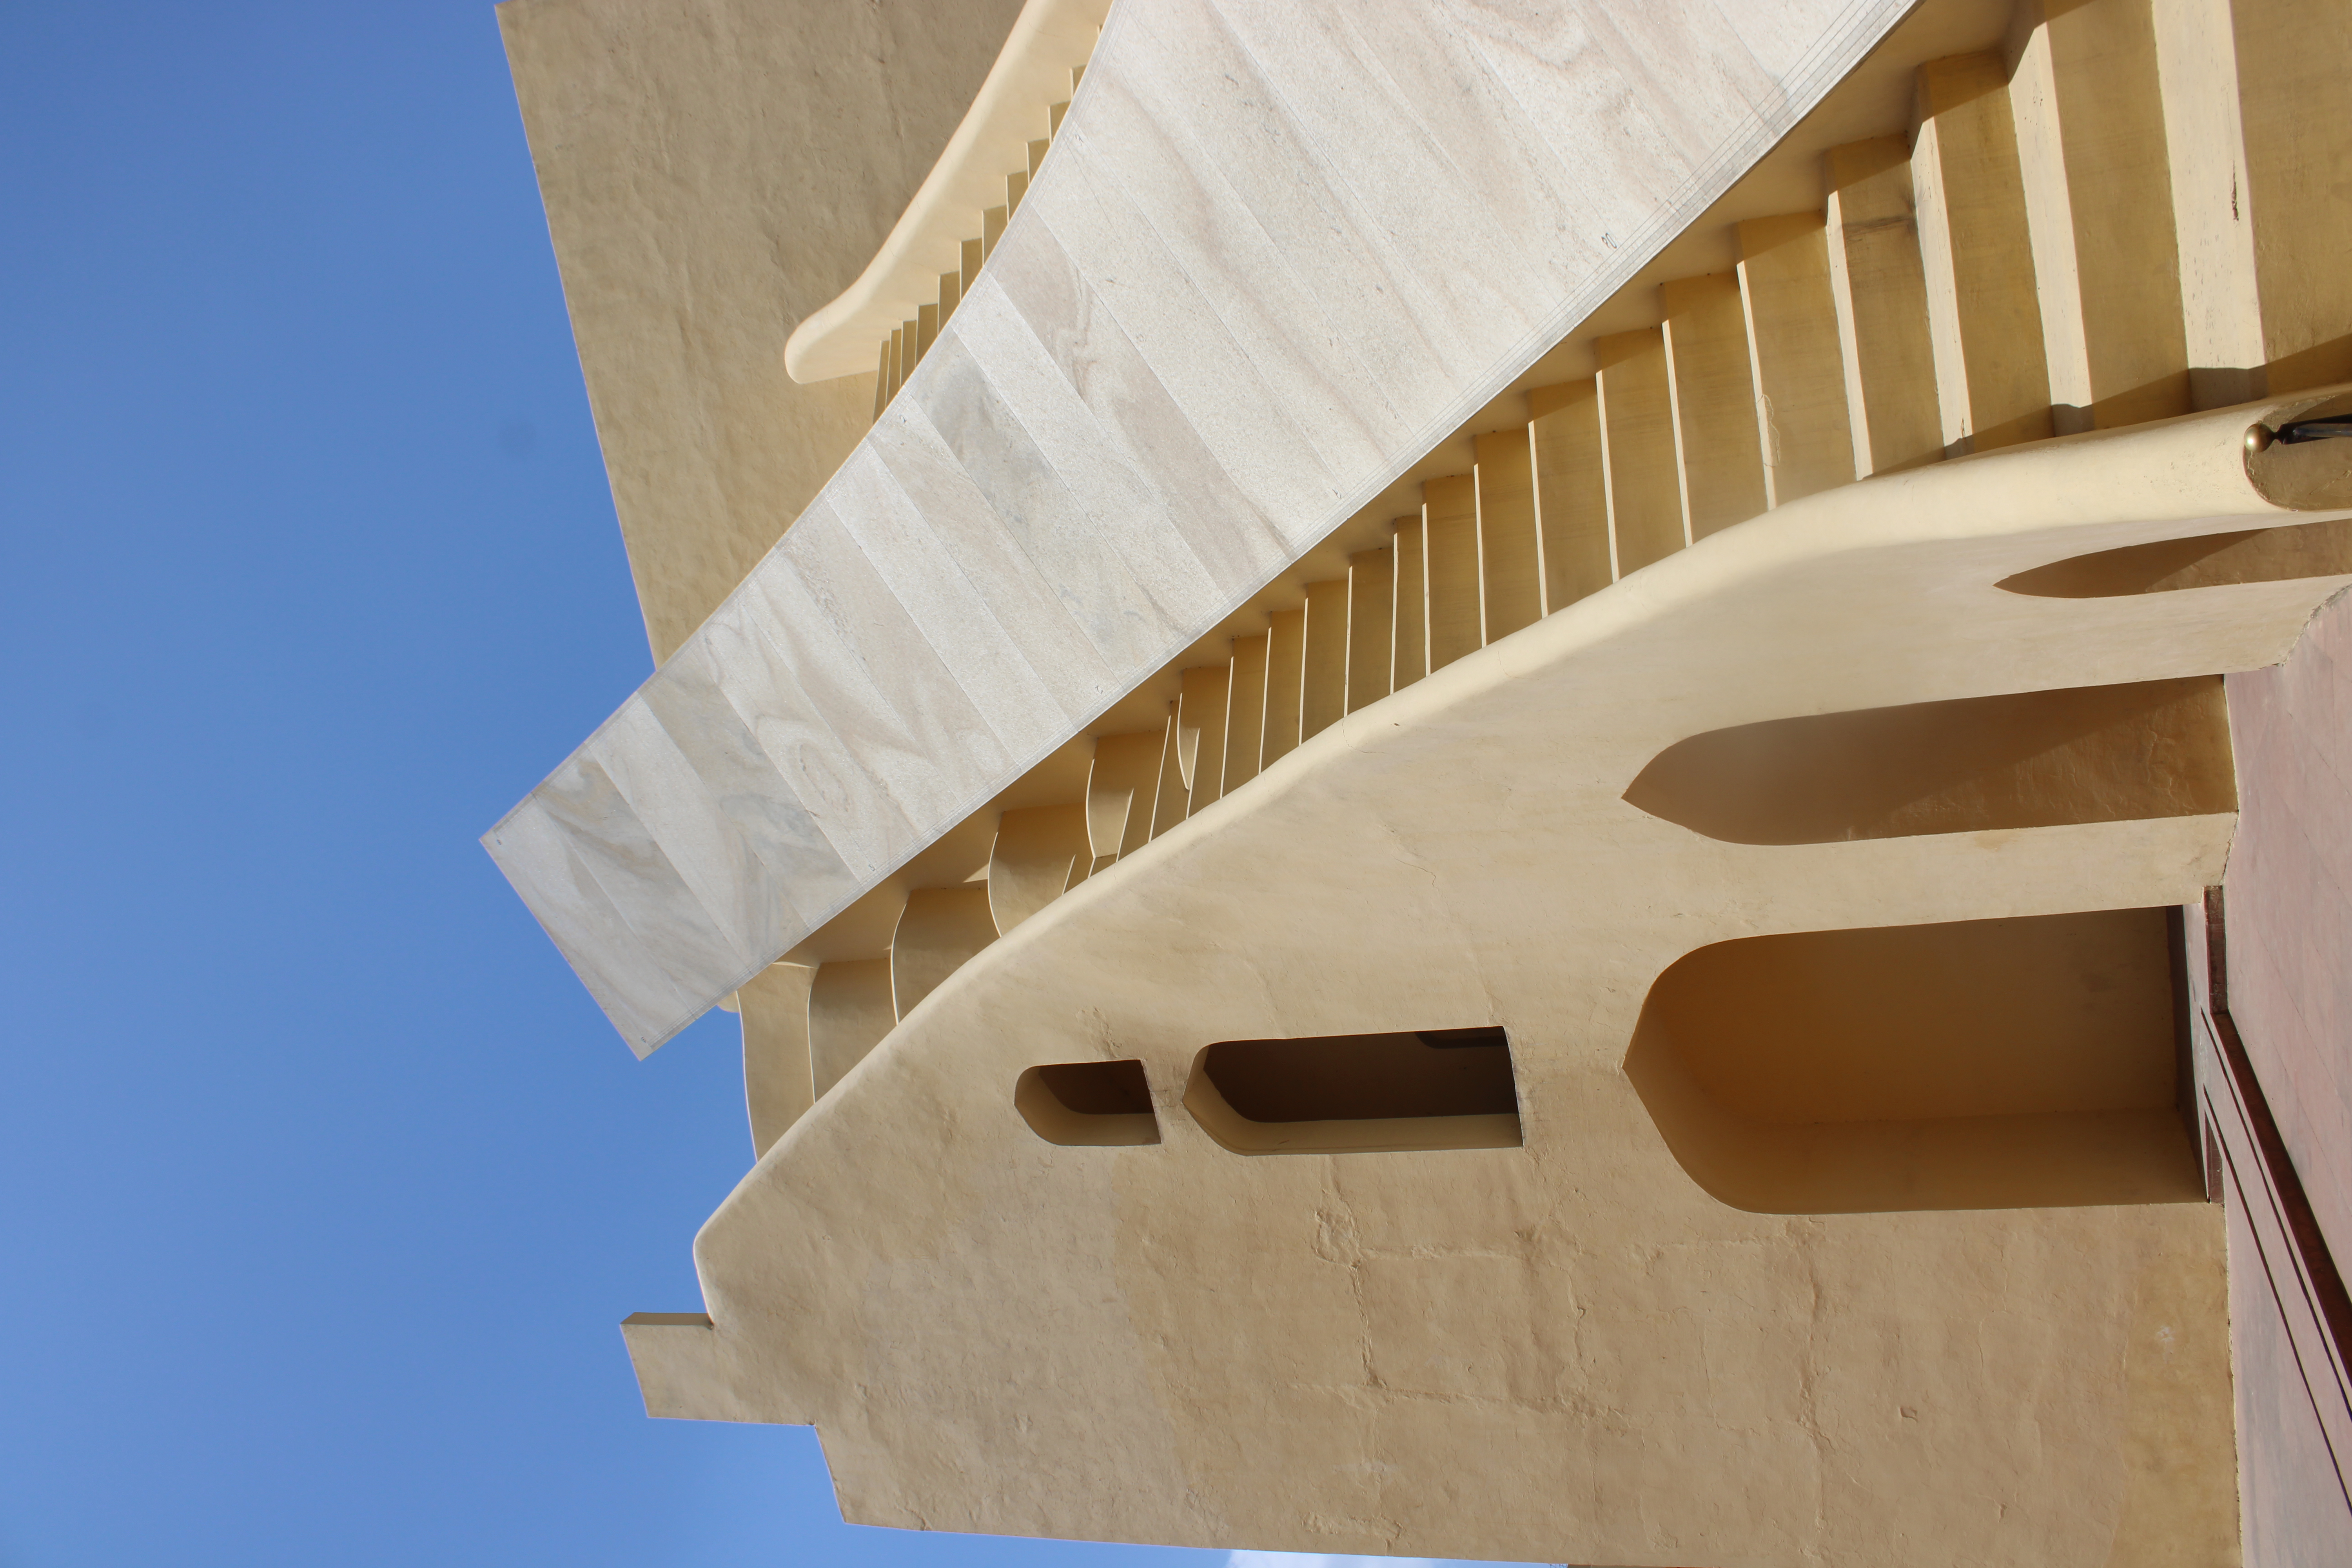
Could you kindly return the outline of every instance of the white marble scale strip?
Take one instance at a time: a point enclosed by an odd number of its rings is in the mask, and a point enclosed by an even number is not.
[[[647,1053],[957,823],[1252,595],[1532,363],[1728,188],[1909,10],[1913,0],[1118,0],[1060,136],[980,280],[880,421],[795,525],[694,637],[483,842],[633,1048]]]

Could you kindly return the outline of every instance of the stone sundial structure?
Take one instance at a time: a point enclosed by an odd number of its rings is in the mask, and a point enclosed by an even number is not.
[[[716,1005],[740,1014],[755,1164],[693,1242],[704,1298],[623,1325],[652,1415],[815,1426],[848,1519],[908,1527],[1284,1550],[1666,1565],[2321,1563],[2352,1561],[2352,1310],[2333,1258],[2352,1219],[2352,6],[2342,0],[1778,0],[1772,4],[1008,0],[509,0],[500,16],[657,668],[484,842],[627,1045],[643,1056]]]

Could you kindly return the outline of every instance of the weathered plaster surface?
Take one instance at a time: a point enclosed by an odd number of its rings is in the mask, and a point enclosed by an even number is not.
[[[872,375],[803,387],[787,376],[782,354],[792,329],[858,277],[956,129],[1020,8],[1018,0],[510,0],[498,8],[608,473],[655,658],[665,660],[777,541],[866,429]]]

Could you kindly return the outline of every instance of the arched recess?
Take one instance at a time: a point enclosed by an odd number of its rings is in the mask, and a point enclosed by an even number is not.
[[[2236,810],[2236,795],[2222,685],[2218,676],[2022,693],[1774,720],[1709,731],[1680,741],[1654,758],[1623,794],[1630,805],[1715,839],[1742,844],[1787,845],[2223,813]]]
[[[2218,585],[2352,575],[2352,519],[2213,534],[2129,546],[2074,557],[2011,575],[1996,586],[2028,596],[2074,599],[2130,595]]]
[[[1790,1214],[2104,1205],[2202,1200],[2200,1169],[2181,1118],[2168,910],[2131,910],[1989,921],[1771,935],[1718,942],[1688,954],[1660,974],[1646,999],[1624,1067],[1670,1150],[1697,1184],[1730,1206],[1755,1212]]]

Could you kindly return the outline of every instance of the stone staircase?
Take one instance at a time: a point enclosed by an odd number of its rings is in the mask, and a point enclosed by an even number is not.
[[[873,415],[877,420],[931,346],[941,326],[951,317],[963,293],[974,283],[1045,158],[1071,103],[1066,98],[1043,108],[1046,137],[1028,142],[1026,167],[1006,174],[1004,203],[982,210],[981,235],[962,240],[959,268],[940,274],[937,303],[919,305],[916,318],[906,321],[879,344]],[[1085,72],[1083,65],[1069,71],[1069,89],[1074,96]]]
[[[1735,265],[1655,286],[1650,324],[1562,345],[1594,374],[1526,389],[1527,419],[1472,434],[1468,470],[1423,479],[1419,502],[1328,574],[1265,603],[1265,630],[1233,636],[1228,655],[1184,664],[1158,725],[1096,736],[1082,798],[1003,811],[985,868],[964,883],[913,892],[886,954],[814,966],[782,964],[741,993],[757,1143],[763,1151],[806,1100],[761,1087],[761,1062],[809,1060],[818,1098],[954,967],[1071,889],[1223,797],[1337,721],[1677,552],[1801,498],[1892,471],[2352,379],[2352,122],[2336,110],[2352,69],[2352,17],[2344,5],[2244,0],[2092,0],[2077,6],[2021,3],[1998,43],[1917,65],[1911,117],[1827,152],[1819,207],[1738,222],[1723,237]],[[883,349],[877,413],[937,328],[929,306]],[[961,276],[948,276],[937,313],[951,311]],[[967,275],[986,257],[986,237],[967,246]]]

